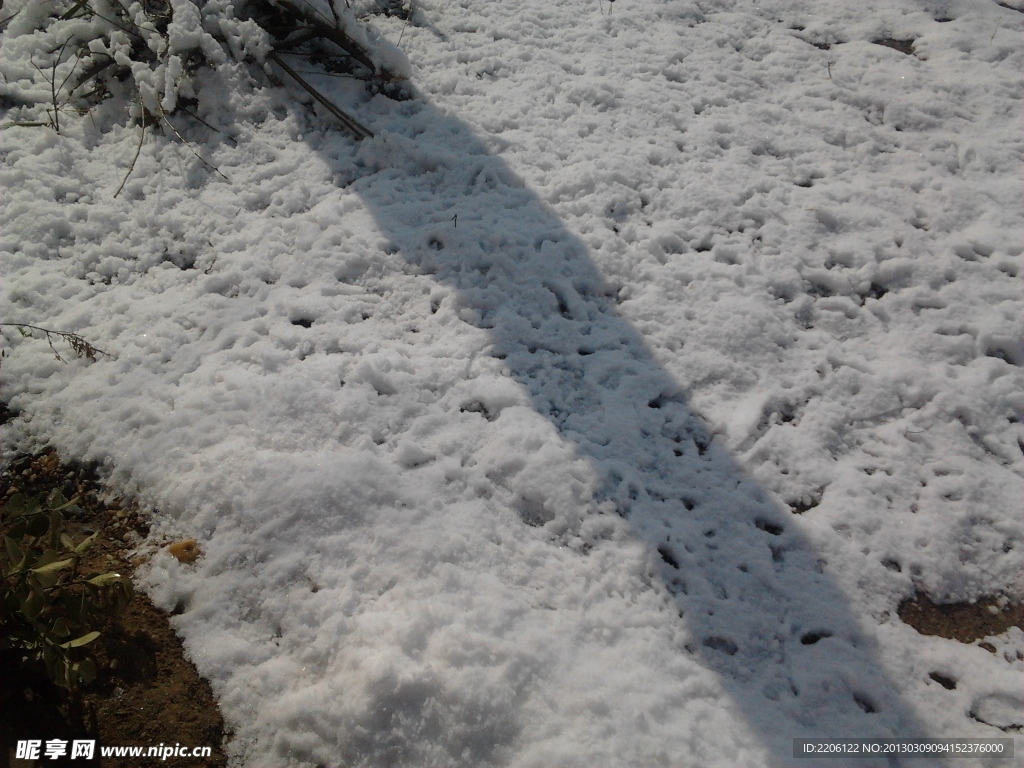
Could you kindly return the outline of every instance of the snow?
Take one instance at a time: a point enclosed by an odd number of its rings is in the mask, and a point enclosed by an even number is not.
[[[149,134],[120,196],[140,132],[124,125],[129,95],[51,129],[13,126],[0,131],[0,254],[3,318],[79,333],[113,357],[58,363],[44,340],[4,331],[2,395],[20,415],[3,429],[6,446],[55,444],[66,457],[101,463],[113,493],[134,495],[154,517],[144,587],[167,610],[201,672],[211,680],[233,732],[232,759],[237,766],[807,766],[791,756],[793,737],[1005,737],[1024,724],[1022,632],[991,638],[998,652],[918,634],[895,617],[896,605],[920,588],[939,601],[1024,596],[1024,336],[1021,100],[1024,90],[1020,13],[990,0],[748,0],[421,2],[410,22],[376,16],[365,39],[399,41],[411,64],[417,97],[400,103],[323,74],[315,81],[377,135],[358,144],[297,103],[304,95],[255,85],[243,67],[226,63],[199,81],[197,112],[211,127],[171,118],[219,176],[176,139]],[[25,38],[8,32],[0,41],[4,122],[43,114],[13,98],[45,91],[24,65]],[[197,537],[205,556],[182,565],[156,545],[175,537]],[[912,56],[873,41],[914,40]],[[932,671],[958,681],[951,691],[930,680]],[[964,759],[958,765],[1023,764]]]

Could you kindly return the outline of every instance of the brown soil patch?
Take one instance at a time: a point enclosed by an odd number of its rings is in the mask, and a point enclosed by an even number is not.
[[[26,768],[34,765],[132,768],[162,764],[192,768],[225,767],[223,721],[208,683],[197,674],[163,612],[156,609],[144,595],[137,594],[123,616],[108,620],[93,648],[98,670],[97,679],[84,688],[77,699],[58,688],[37,670],[26,670],[9,655],[0,658],[0,768]],[[144,537],[149,531],[139,512],[115,502],[104,505],[95,475],[86,468],[61,465],[55,451],[19,457],[0,473],[0,501],[17,492],[43,496],[59,488],[68,498],[79,495],[81,512],[69,521],[69,531],[76,540],[99,530],[100,535],[82,570],[131,574],[134,568],[128,557],[134,532]],[[27,739],[96,739],[96,756],[92,761],[62,759],[16,760],[15,742]],[[99,748],[105,746],[175,746],[212,748],[211,758],[137,757],[100,758]]]
[[[999,635],[1014,626],[1024,629],[1024,604],[1016,605],[1008,604],[1000,608],[999,599],[990,597],[971,603],[936,604],[924,593],[918,592],[913,599],[906,600],[899,605],[897,613],[900,619],[922,634],[942,637],[969,644],[983,638]]]
[[[906,55],[913,55],[914,51],[914,40],[901,40],[889,38],[882,38],[871,41],[875,44],[891,48],[900,52]]]

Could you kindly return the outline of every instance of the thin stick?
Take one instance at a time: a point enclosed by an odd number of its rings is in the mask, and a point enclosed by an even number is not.
[[[134,168],[141,151],[144,141],[146,128],[144,116],[141,122],[142,129],[139,143],[135,154],[128,170],[120,185],[114,195],[115,199],[123,189]]]
[[[72,92],[85,85],[91,80],[96,77],[107,68],[116,62],[112,57],[107,57],[106,60],[102,60],[93,64],[93,66],[86,70],[77,84],[72,87]]]
[[[49,117],[49,126],[59,133],[59,120],[55,114],[51,114],[51,110],[47,109],[46,112]],[[46,76],[42,69],[32,60],[31,64],[43,77],[45,80]],[[52,81],[51,83],[51,92],[52,90]]]
[[[287,64],[280,57],[276,52],[272,51],[268,55],[269,59],[275,63],[295,80],[309,93],[340,121],[345,128],[358,140],[366,138],[371,138],[375,135],[367,128],[336,106],[305,80]]]
[[[59,108],[57,104],[57,93],[58,87],[56,83],[56,70],[59,65],[65,51],[72,38],[69,36],[59,50],[51,68],[51,78],[50,76],[51,91],[54,113],[55,129],[57,133],[60,133],[59,118]],[[62,83],[59,87],[64,87]],[[72,72],[75,70],[73,66]]]
[[[60,88],[62,91],[65,86],[71,78],[77,69],[78,65],[81,63],[82,57],[78,55],[72,68],[68,74],[61,83]]]
[[[321,37],[332,42],[366,67],[372,72],[376,72],[376,67],[367,51],[358,44],[342,30],[335,27],[328,23],[323,23],[319,18],[326,18],[321,14],[313,14],[305,12],[301,9],[289,3],[281,4],[281,8],[297,19],[306,23]]]
[[[62,20],[66,20],[69,19],[75,15],[80,9],[87,5],[88,0],[78,0],[75,5],[59,18]]]
[[[311,71],[295,70],[302,75],[319,76],[337,79],[345,79],[364,80],[364,78],[351,74],[326,72],[320,71]]]
[[[59,336],[69,343],[76,355],[86,357],[93,361],[98,353],[110,357],[114,357],[108,353],[95,347],[81,336],[72,332],[59,331],[22,323],[0,322],[0,327],[7,326],[37,330],[45,333],[47,340],[57,359],[62,362],[66,362],[57,351],[53,344],[52,337]]]
[[[307,29],[294,38],[286,40],[276,46],[278,51],[295,48],[315,38],[320,36],[319,32],[313,29]]]
[[[396,47],[400,46],[406,30],[408,26],[410,20],[415,10],[415,0],[410,0],[410,8],[408,13],[406,17],[404,25],[398,41]]]
[[[93,10],[93,14],[98,17],[117,27],[128,34],[137,37],[142,37],[137,33],[128,28],[123,26],[115,20],[110,19],[103,15]],[[131,26],[136,26],[133,22]]]
[[[314,6],[307,2],[303,0],[299,0],[303,6],[309,9],[309,11],[318,16],[326,22],[330,23],[331,19],[328,18],[322,13]],[[334,11],[332,7],[332,16],[334,15]]]
[[[216,167],[203,158],[199,154],[188,141],[184,139],[168,118],[165,112],[160,108],[161,117],[174,133],[190,150],[202,163],[226,180],[230,182],[230,179]]]
[[[183,107],[179,107],[177,108],[212,130],[225,136],[233,145],[237,145],[237,140],[233,137],[225,133],[219,129],[213,126],[191,111]]]
[[[358,75],[345,73],[337,73],[324,71],[306,70],[294,70],[301,75],[306,75],[326,77],[340,79],[347,79],[366,80]],[[282,56],[292,56],[297,57],[312,63],[312,61],[307,54],[288,51],[283,51],[278,48],[278,54]],[[178,108],[190,115],[191,114],[183,108]]]
[[[57,133],[60,133],[59,117],[60,107],[57,102],[57,93],[58,87],[56,81],[56,70],[59,65],[66,47],[72,41],[70,36],[59,49],[54,61],[51,66],[51,74],[48,78],[41,68],[32,60],[31,65],[46,79],[48,80],[51,86],[51,100],[53,107],[53,113],[51,119],[52,126]]]

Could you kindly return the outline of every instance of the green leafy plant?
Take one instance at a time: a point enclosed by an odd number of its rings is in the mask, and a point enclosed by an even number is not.
[[[0,651],[10,651],[26,664],[42,664],[53,682],[71,692],[94,678],[97,669],[88,648],[101,634],[95,627],[102,624],[104,617],[121,613],[133,597],[132,581],[116,573],[82,574],[82,561],[99,534],[94,534],[77,543],[68,532],[64,512],[73,509],[77,498],[68,501],[59,490],[44,501],[18,493],[10,497],[0,512],[0,527],[3,533],[3,547],[0,551]]]

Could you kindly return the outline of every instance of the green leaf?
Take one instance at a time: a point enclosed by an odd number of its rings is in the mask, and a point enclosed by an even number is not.
[[[21,611],[24,616],[31,621],[38,617],[45,606],[45,602],[42,593],[32,590],[22,604]]]
[[[68,501],[58,489],[51,498],[50,503],[50,508],[55,511],[61,511],[69,508],[76,504],[81,498],[78,494]]]
[[[134,595],[134,589],[132,583],[127,579],[123,579],[112,587],[113,595],[113,608],[116,613],[122,613],[131,601]]]
[[[21,493],[17,493],[11,496],[4,507],[4,511],[13,516],[20,516],[26,514],[29,509],[29,498]],[[35,507],[38,509],[38,502]]]
[[[75,547],[73,551],[77,554],[83,554],[89,550],[99,535],[98,532],[91,535]]]
[[[60,663],[61,667],[61,674],[60,679],[55,680],[57,684],[69,690],[73,690],[75,682],[71,665],[70,660],[63,656]]]
[[[68,559],[52,562],[32,568],[31,572],[39,574],[51,573],[72,566],[75,561],[74,557]]]
[[[79,598],[70,609],[74,618],[79,622],[83,622],[85,620],[88,613],[89,604],[87,604],[87,594],[83,592],[79,594]]]
[[[66,649],[80,647],[88,644],[94,641],[100,636],[100,632],[96,631],[92,631],[75,639],[59,645],[60,647]]]
[[[70,628],[67,621],[64,617],[58,617],[54,623],[51,630],[54,635],[61,638],[66,637],[70,634]]]
[[[87,580],[87,583],[99,587],[105,587],[123,580],[123,578],[120,574],[109,572],[94,577]]]
[[[35,587],[41,590],[47,590],[55,586],[60,579],[60,573],[56,570],[51,571],[45,571],[37,573],[29,570],[29,582]]]
[[[64,547],[65,549],[73,551],[75,550],[75,546],[74,542],[72,538],[69,534],[65,533],[60,533],[60,542]]]
[[[33,567],[43,566],[56,561],[61,558],[62,553],[55,549],[47,549],[33,562]]]
[[[17,541],[9,536],[4,536],[4,542],[5,552],[9,563],[12,565],[19,563],[23,558],[23,556]]]

